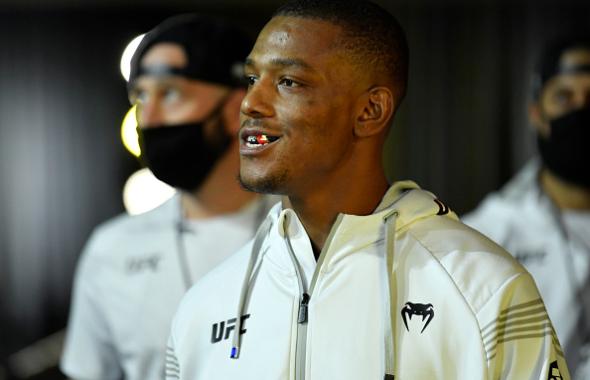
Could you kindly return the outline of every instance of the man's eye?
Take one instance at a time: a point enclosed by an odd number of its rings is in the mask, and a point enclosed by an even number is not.
[[[180,98],[181,94],[179,90],[174,88],[169,88],[165,90],[163,96],[166,102],[173,102],[178,100]]]
[[[147,93],[144,91],[139,90],[131,93],[130,98],[131,105],[132,104],[145,103],[147,99]]]
[[[556,102],[561,105],[566,105],[570,103],[572,97],[570,92],[561,90],[563,91],[558,91],[553,97]]]
[[[257,79],[254,75],[247,75],[246,78],[246,80],[249,86],[251,86],[255,84]]]
[[[298,86],[298,83],[291,79],[287,78],[284,78],[280,80],[279,85],[287,87],[294,87]]]

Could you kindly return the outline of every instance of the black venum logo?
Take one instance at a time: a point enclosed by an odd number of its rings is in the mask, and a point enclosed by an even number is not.
[[[409,333],[407,319],[411,319],[413,315],[417,315],[422,316],[422,321],[426,321],[421,331],[421,333],[425,330],[434,317],[434,309],[432,304],[425,304],[406,302],[401,311],[402,318],[405,326]]]
[[[438,205],[439,209],[439,210],[437,213],[437,215],[444,215],[448,214],[450,210],[449,209],[445,204],[438,199],[434,199],[434,202]]]
[[[563,380],[563,378],[558,367],[558,365],[557,361],[553,361],[550,365],[548,376],[548,380]]]

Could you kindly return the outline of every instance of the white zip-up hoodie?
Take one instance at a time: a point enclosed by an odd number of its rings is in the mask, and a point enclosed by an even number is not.
[[[561,348],[532,278],[508,253],[487,238],[458,221],[458,217],[432,195],[411,182],[399,182],[390,188],[377,210],[370,216],[339,215],[316,264],[309,238],[293,210],[274,206],[253,241],[202,279],[183,299],[173,322],[167,356],[167,379],[199,380],[250,379],[340,380],[503,379],[570,379]]]

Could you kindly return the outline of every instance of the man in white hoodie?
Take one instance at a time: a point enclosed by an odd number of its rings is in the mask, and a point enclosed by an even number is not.
[[[529,118],[536,131],[539,155],[535,157],[500,191],[489,195],[476,210],[465,216],[464,221],[484,233],[512,253],[533,276],[546,303],[548,311],[564,349],[572,375],[577,379],[590,379],[590,165],[590,150],[587,145],[590,138],[590,36],[577,35],[561,39],[549,44],[544,48],[534,73],[534,88],[532,101],[529,108]]]
[[[540,296],[529,274],[499,246],[458,221],[456,215],[430,193],[407,181],[389,186],[382,164],[382,152],[389,125],[406,92],[408,51],[404,34],[394,17],[373,3],[363,1],[300,0],[282,6],[261,32],[245,64],[250,86],[241,108],[241,179],[243,186],[259,192],[284,195],[283,204],[273,207],[253,241],[201,280],[183,299],[172,325],[166,364],[168,379],[297,379],[380,379],[569,379],[563,355]]]

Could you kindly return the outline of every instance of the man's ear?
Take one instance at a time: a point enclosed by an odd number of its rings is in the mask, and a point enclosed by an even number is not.
[[[354,135],[358,137],[367,137],[379,134],[388,128],[390,122],[395,110],[396,104],[391,90],[386,87],[373,87],[360,97],[357,104],[358,113],[355,121],[354,130]]]
[[[242,100],[245,96],[246,90],[242,88],[237,88],[231,90],[223,110],[224,126],[227,133],[231,136],[237,136],[240,128],[240,123],[239,119],[240,113],[240,108]]]
[[[550,130],[548,122],[545,117],[541,107],[538,102],[534,102],[528,105],[528,115],[530,124],[534,127],[536,132],[542,136],[548,139],[550,132]]]

